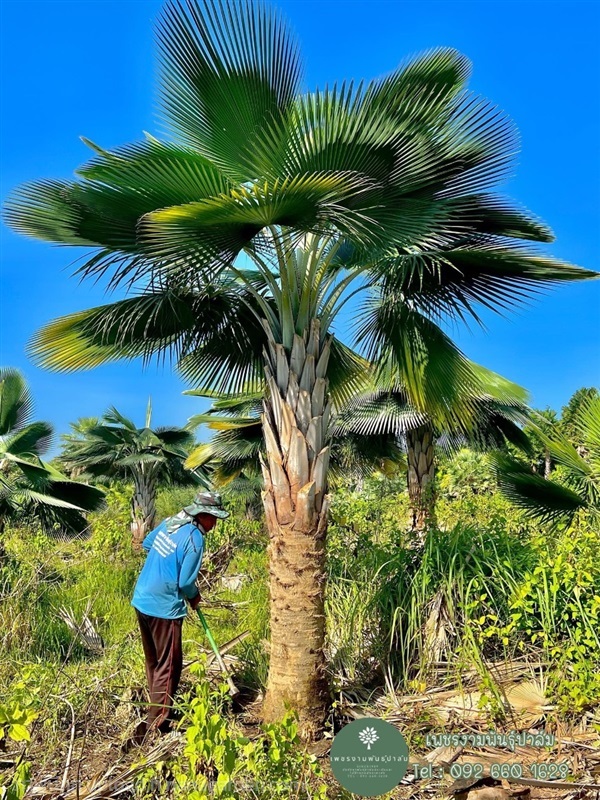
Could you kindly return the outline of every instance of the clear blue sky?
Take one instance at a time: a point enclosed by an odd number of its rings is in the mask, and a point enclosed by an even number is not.
[[[514,176],[504,191],[548,222],[556,232],[556,242],[548,248],[554,255],[600,271],[600,77],[597,54],[600,31],[600,5],[596,2],[496,2],[492,0],[404,2],[280,0],[280,4],[302,44],[308,88],[346,78],[373,78],[394,69],[404,57],[438,45],[453,46],[467,55],[473,63],[472,88],[492,100],[514,119],[521,133],[522,147]],[[78,139],[81,134],[108,148],[140,138],[142,130],[157,132],[154,110],[154,61],[152,24],[162,4],[156,0],[72,0],[2,0],[2,195],[18,183],[43,177],[66,178],[92,154]],[[76,251],[29,240],[3,229],[0,363],[23,369],[33,389],[38,417],[52,421],[60,434],[79,416],[97,415],[113,404],[142,423],[148,395],[152,393],[156,424],[181,424],[200,409],[200,400],[182,396],[183,384],[168,368],[151,367],[144,372],[138,363],[114,365],[70,375],[58,375],[36,368],[25,356],[24,346],[38,327],[54,317],[103,302],[102,289],[69,277]],[[469,356],[529,388],[535,405],[560,408],[578,386],[600,384],[600,280],[556,289],[509,319],[487,315],[488,331],[454,331],[459,344]]]

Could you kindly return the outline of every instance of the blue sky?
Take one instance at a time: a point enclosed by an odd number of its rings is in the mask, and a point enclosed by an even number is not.
[[[600,75],[596,57],[600,28],[600,6],[595,2],[496,2],[492,0],[397,2],[281,0],[279,4],[298,35],[305,61],[307,88],[346,78],[374,78],[394,69],[403,58],[434,46],[453,46],[469,57],[473,64],[472,89],[490,99],[512,117],[521,133],[521,150],[513,177],[502,190],[551,224],[557,238],[547,249],[554,255],[600,271]],[[67,177],[92,154],[78,139],[81,134],[108,148],[140,138],[142,131],[158,132],[154,111],[155,76],[152,25],[162,4],[156,0],[89,0],[85,2],[2,0],[2,195],[24,180]],[[26,239],[2,229],[0,363],[20,368],[29,380],[36,402],[36,416],[51,421],[60,434],[76,417],[97,415],[113,404],[142,423],[148,395],[152,395],[156,424],[182,424],[201,408],[199,399],[181,396],[184,384],[166,367],[143,369],[138,363],[113,365],[69,375],[58,375],[36,368],[27,358],[24,347],[38,327],[54,317],[104,302],[102,289],[69,276],[77,252]],[[600,281],[559,287],[509,318],[486,314],[487,331],[458,329],[452,333],[469,357],[529,388],[536,406],[560,408],[578,386],[600,384]]]

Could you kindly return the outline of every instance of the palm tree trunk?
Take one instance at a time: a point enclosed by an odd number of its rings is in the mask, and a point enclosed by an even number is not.
[[[435,471],[434,448],[434,431],[430,425],[422,425],[406,433],[408,469],[407,476],[409,497],[411,512],[411,527],[420,542],[423,538],[423,533],[428,523],[434,522],[435,512],[435,494],[434,489]]]
[[[265,485],[263,500],[269,537],[270,615],[270,664],[263,713],[266,722],[282,719],[288,705],[298,713],[300,735],[305,739],[315,738],[323,727],[329,701],[324,652],[325,636],[324,592],[325,588],[325,544],[329,505],[327,478],[330,449],[327,435],[330,405],[327,399],[326,374],[331,342],[321,345],[319,323],[313,320],[309,335],[302,338],[295,334],[291,352],[275,341],[269,331],[269,352],[265,354],[269,395],[264,404],[263,423],[266,457],[262,462]]]
[[[144,464],[133,471],[134,489],[132,500],[132,521],[131,526],[133,545],[135,549],[141,549],[143,539],[155,527],[156,509],[155,505],[157,488],[155,475],[152,470],[144,470]]]
[[[544,479],[549,480],[552,469],[552,464],[550,452],[546,448],[545,452],[544,467]]]

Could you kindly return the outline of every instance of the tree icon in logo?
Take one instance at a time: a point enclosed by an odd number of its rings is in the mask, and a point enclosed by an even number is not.
[[[359,738],[362,743],[367,745],[367,749],[370,750],[372,744],[376,742],[379,738],[379,737],[376,731],[373,727],[367,727],[359,732]]]

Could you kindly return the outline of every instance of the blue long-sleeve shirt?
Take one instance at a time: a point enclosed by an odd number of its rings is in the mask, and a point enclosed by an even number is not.
[[[204,531],[191,522],[181,526],[174,533],[168,534],[165,520],[144,538],[143,546],[149,553],[138,578],[131,603],[136,608],[143,613],[151,616],[169,619],[185,617],[187,613],[185,598],[192,599],[197,596],[198,592],[195,582],[202,560],[204,545]]]

